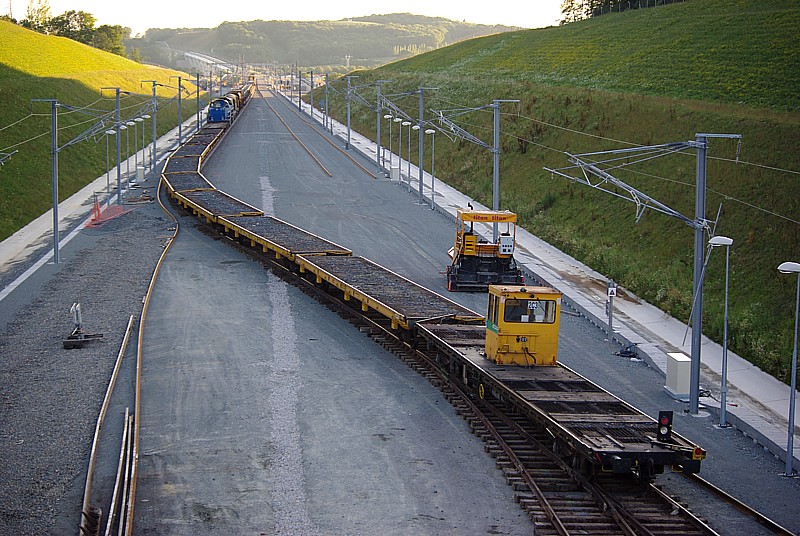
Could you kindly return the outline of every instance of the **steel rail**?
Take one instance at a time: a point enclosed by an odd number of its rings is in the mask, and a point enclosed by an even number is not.
[[[687,479],[703,488],[722,499],[739,511],[749,516],[757,522],[774,533],[783,536],[794,536],[797,534],[786,528],[744,503],[740,500],[696,474],[683,474]]]
[[[127,348],[134,320],[134,316],[130,315],[126,329],[115,364],[101,407],[96,424],[89,460],[83,498],[81,513],[81,521],[78,534],[81,535],[86,528],[88,510],[90,506],[92,485],[101,430],[106,418],[111,397],[114,390],[121,366],[124,355]]]
[[[114,521],[116,517],[117,503],[120,496],[120,488],[123,477],[123,472],[129,465],[127,455],[130,443],[130,437],[129,433],[132,424],[130,420],[130,412],[128,407],[126,407],[124,419],[124,424],[117,471],[109,510],[109,514],[106,526],[105,535],[110,536]],[[119,519],[122,519],[122,514]]]
[[[175,225],[173,236],[169,238],[153,272],[144,300],[139,326],[135,386],[135,404],[133,416],[134,424],[133,430],[132,455],[129,466],[131,467],[130,484],[127,501],[128,509],[125,523],[126,527],[125,535],[131,536],[133,529],[133,520],[138,469],[139,446],[140,436],[141,381],[143,362],[143,345],[146,317],[150,301],[158,275],[166,257],[178,235],[180,227],[176,219],[165,206],[161,198],[161,192],[164,181],[162,174],[157,189],[157,199],[162,209],[173,221]]]

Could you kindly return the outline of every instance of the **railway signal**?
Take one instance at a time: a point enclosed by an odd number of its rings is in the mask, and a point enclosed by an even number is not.
[[[671,439],[673,418],[673,411],[660,411],[658,418],[657,441],[661,442],[666,442]]]

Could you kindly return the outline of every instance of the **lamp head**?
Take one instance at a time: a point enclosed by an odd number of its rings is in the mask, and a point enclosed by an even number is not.
[[[425,134],[435,134],[436,131],[433,129],[426,129],[425,132]]]
[[[411,122],[409,121],[404,121],[400,124],[402,124],[402,126],[407,126],[411,125]]]
[[[116,131],[114,130],[107,130],[106,129],[105,134],[110,135],[116,135]]]
[[[401,122],[403,118],[397,117],[392,120],[395,122]]]
[[[386,114],[382,117],[384,118],[387,119],[391,119],[394,117],[390,114]]]
[[[787,261],[782,263],[778,267],[779,272],[786,274],[793,273],[800,273],[800,263],[796,262],[791,262]]]
[[[416,131],[420,129],[419,125],[414,125],[411,129]]]
[[[723,236],[714,236],[709,240],[708,244],[713,247],[723,246],[730,247],[733,243],[733,239]]]

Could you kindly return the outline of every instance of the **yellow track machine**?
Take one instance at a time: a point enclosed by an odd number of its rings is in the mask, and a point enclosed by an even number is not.
[[[524,284],[524,279],[514,260],[513,255],[515,247],[517,214],[507,211],[485,211],[458,209],[455,244],[448,252],[452,262],[447,268],[447,286],[449,291],[487,291],[489,284]],[[474,222],[487,223],[498,223],[501,227],[497,242],[492,244],[474,231]]]

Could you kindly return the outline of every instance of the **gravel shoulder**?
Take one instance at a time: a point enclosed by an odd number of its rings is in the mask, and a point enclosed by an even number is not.
[[[2,325],[0,340],[0,450],[3,460],[0,469],[0,534],[56,534],[73,533],[78,525],[86,468],[96,420],[130,314],[138,322],[145,293],[156,262],[162,251],[162,240],[169,223],[159,208],[151,205],[136,208],[98,228],[85,230],[63,250],[59,267],[49,264],[40,269],[36,276],[17,289],[11,305],[3,304],[0,314]],[[80,349],[64,350],[61,342],[73,329],[69,309],[74,302],[81,302],[86,333],[103,333],[103,339]]]

